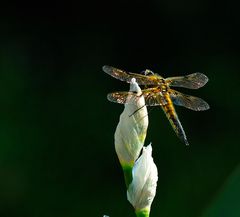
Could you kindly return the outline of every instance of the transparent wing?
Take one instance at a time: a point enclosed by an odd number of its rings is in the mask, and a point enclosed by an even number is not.
[[[157,85],[159,80],[160,79],[156,76],[151,74],[152,75],[144,75],[127,72],[126,71],[115,68],[114,67],[105,65],[102,69],[103,69],[104,72],[110,75],[115,78],[125,82],[130,83],[132,78],[135,78],[137,83],[140,85]]]
[[[157,88],[150,88],[142,90],[142,95],[145,99],[145,105],[148,106],[157,106],[162,105],[166,103],[163,97],[160,93]],[[122,104],[127,104],[129,100],[131,95],[131,100],[136,100],[141,96],[137,96],[136,93],[132,92],[128,92],[122,91],[120,92],[116,92],[110,93],[107,95],[107,99],[112,102]]]
[[[129,92],[125,92],[121,91],[123,92],[116,92],[110,93],[107,95],[107,99],[112,102],[121,104],[125,104],[128,103],[129,95],[133,95],[134,96],[137,98],[138,96],[136,94],[134,95],[134,93]]]
[[[192,89],[197,89],[203,87],[208,81],[208,77],[206,75],[197,72],[197,73],[190,74],[185,76],[174,77],[170,77],[165,79],[167,83],[171,86],[187,88]]]
[[[163,97],[158,89],[159,88],[149,88],[147,89],[143,89],[142,92],[143,97],[144,95],[145,100],[145,104],[148,106],[157,106],[161,105],[166,104],[164,97]]]
[[[172,101],[175,105],[182,106],[195,111],[202,111],[206,110],[210,108],[207,102],[206,103],[203,99],[196,97],[184,94],[174,90],[169,90],[170,97]]]

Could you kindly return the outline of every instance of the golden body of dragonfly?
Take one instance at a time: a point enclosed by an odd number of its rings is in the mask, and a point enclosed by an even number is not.
[[[131,79],[135,77],[137,84],[146,86],[146,89],[142,89],[142,93],[145,99],[146,106],[161,106],[172,126],[178,137],[188,146],[188,142],[184,130],[179,120],[173,104],[180,106],[183,106],[189,109],[196,111],[203,111],[209,109],[209,105],[205,101],[200,98],[184,94],[170,88],[171,87],[180,87],[192,89],[197,89],[205,85],[208,81],[207,76],[201,73],[195,73],[184,76],[170,77],[165,79],[159,75],[149,70],[144,70],[144,75],[140,74],[132,73],[109,66],[103,66],[103,71],[115,78],[125,82],[130,83]],[[109,93],[107,97],[109,101],[118,103],[123,104],[127,103],[128,95],[129,97],[130,92],[120,91],[122,92],[117,92]],[[135,93],[132,93],[134,97]]]

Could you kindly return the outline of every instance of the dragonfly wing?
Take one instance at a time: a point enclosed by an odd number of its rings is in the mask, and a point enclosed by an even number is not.
[[[169,93],[172,100],[175,105],[182,106],[195,111],[201,111],[208,110],[210,107],[207,102],[206,103],[203,99],[196,97],[184,94],[174,90],[169,90]]]
[[[123,92],[116,92],[110,93],[107,95],[107,99],[112,102],[122,104],[127,104],[131,96],[131,100],[136,100],[141,96],[137,96],[136,93],[132,92],[127,92],[121,91]],[[145,100],[145,105],[148,106],[157,106],[161,105],[163,100],[160,98],[160,94],[156,93],[153,93],[152,90],[149,90],[152,88],[148,89],[142,90],[142,95],[144,96]]]
[[[112,102],[121,104],[125,104],[129,102],[130,98],[132,99],[130,100],[135,100],[136,98],[136,100],[140,97],[136,95],[136,94],[132,92],[127,92],[124,91],[120,92],[116,92],[110,93],[107,95],[107,99]]]
[[[191,89],[197,89],[203,87],[208,81],[208,77],[202,73],[197,72],[197,73],[190,74],[185,76],[174,77],[170,77],[165,79],[167,83],[171,86],[178,87],[188,88]]]
[[[162,108],[165,113],[175,132],[180,139],[182,141],[187,145],[189,145],[185,132],[178,117],[172,102],[170,96],[167,94],[166,93],[165,98],[166,104],[162,105]]]
[[[153,75],[147,75],[149,76],[144,75],[127,72],[123,70],[115,68],[114,67],[105,65],[102,69],[103,69],[104,72],[110,75],[115,78],[125,82],[130,83],[132,78],[135,78],[137,83],[140,85],[157,85],[159,80],[159,79],[157,76]]]
[[[147,88],[149,89],[144,89],[143,88],[142,93],[145,99],[145,104],[148,106],[157,106],[161,105],[165,103],[163,96],[161,94],[157,89],[158,88]]]

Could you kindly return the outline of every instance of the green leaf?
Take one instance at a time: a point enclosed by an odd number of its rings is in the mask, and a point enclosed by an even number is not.
[[[239,217],[240,215],[240,164],[233,172],[225,183],[215,199],[214,200],[212,204],[208,207],[202,216],[203,217]]]

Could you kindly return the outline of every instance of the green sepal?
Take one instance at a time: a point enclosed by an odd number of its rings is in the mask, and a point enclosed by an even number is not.
[[[137,217],[149,217],[150,213],[150,210],[148,209],[144,209],[140,210],[136,210],[135,212]]]
[[[132,180],[132,173],[133,165],[122,165],[122,170],[123,168],[125,183],[128,190],[128,186],[131,184]]]

